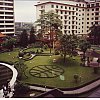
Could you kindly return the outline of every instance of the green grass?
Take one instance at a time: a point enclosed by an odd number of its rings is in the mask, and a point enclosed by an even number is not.
[[[37,56],[33,59],[25,62],[25,63],[28,67],[27,71],[26,69],[26,74],[28,77],[28,79],[23,78],[22,81],[22,82],[26,83],[35,84],[47,85],[48,86],[61,87],[65,88],[66,87],[74,87],[79,86],[86,83],[99,77],[100,77],[100,71],[99,74],[94,74],[93,72],[93,68],[88,67],[84,67],[80,66],[80,58],[78,56],[74,58],[76,59],[74,60],[71,58],[66,58],[66,64],[63,63],[63,58],[59,55],[52,55],[54,56],[49,57],[51,56]],[[56,65],[63,68],[64,70],[63,76],[65,77],[65,80],[61,80],[60,77],[50,78],[37,78],[30,75],[29,72],[30,69],[35,66],[39,66],[37,65]],[[15,51],[3,53],[0,54],[0,61],[9,61],[7,62],[11,61],[13,62],[17,60],[18,60],[17,55],[19,50],[15,50]],[[82,77],[82,81],[77,83],[74,82],[73,74],[77,74]],[[54,64],[53,59],[57,59],[57,63],[56,61]],[[34,50],[34,49],[28,49],[29,51]],[[46,54],[48,52],[49,54],[49,49],[46,52],[45,50]],[[36,51],[37,49],[37,48],[35,49]],[[9,54],[10,52],[10,56]]]

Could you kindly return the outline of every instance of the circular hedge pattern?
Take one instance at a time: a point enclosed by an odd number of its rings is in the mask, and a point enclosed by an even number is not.
[[[58,77],[58,76],[63,74],[64,72],[64,70],[62,68],[55,65],[38,65],[40,66],[36,66],[32,68],[31,68],[29,72],[31,76],[32,75],[33,77],[42,78],[51,78]]]

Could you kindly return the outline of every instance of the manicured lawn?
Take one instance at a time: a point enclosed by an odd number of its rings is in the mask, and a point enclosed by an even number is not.
[[[52,55],[51,57],[49,56],[37,56],[31,60],[25,62],[25,63],[28,67],[27,71],[26,69],[26,74],[28,77],[28,79],[23,78],[22,81],[26,83],[35,84],[47,85],[48,86],[61,87],[65,88],[66,87],[75,87],[81,85],[90,81],[99,77],[100,77],[100,73],[98,74],[94,74],[93,72],[93,68],[88,67],[84,67],[80,66],[80,57],[76,56],[74,61],[72,58],[66,58],[66,64],[63,63],[63,58],[59,55]],[[40,65],[55,65],[64,69],[64,73],[61,75],[63,75],[65,80],[61,80],[61,78],[59,76],[54,78],[41,78],[33,77],[33,76],[29,74],[29,70],[33,67]],[[16,50],[12,52],[3,53],[0,54],[0,61],[9,61],[7,62],[11,61],[13,62],[19,59],[17,57],[18,55],[18,51],[20,50]],[[74,80],[73,75],[76,74],[77,74],[82,77],[81,82],[75,83]],[[30,49],[26,50],[29,51],[34,50],[34,49]],[[48,53],[50,51],[48,50],[44,52]],[[53,62],[53,59],[56,59],[56,62]],[[35,49],[36,51],[37,49],[37,48]],[[8,54],[10,53],[10,55]]]

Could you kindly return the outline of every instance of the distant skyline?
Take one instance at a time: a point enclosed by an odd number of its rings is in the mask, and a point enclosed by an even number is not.
[[[15,22],[34,22],[36,19],[36,7],[34,5],[39,1],[37,0],[14,0],[14,4],[15,18]]]

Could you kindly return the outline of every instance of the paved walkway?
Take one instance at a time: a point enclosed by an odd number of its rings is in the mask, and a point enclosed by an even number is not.
[[[78,94],[86,92],[98,86],[100,86],[100,79],[90,84],[78,89],[69,91],[64,91],[66,90],[62,91],[64,94]],[[29,86],[31,90],[32,89],[44,91],[49,91],[53,89],[45,88],[46,87],[42,88],[44,87],[33,86]]]
[[[14,68],[15,67],[5,63],[0,63],[0,64],[5,66],[11,69],[13,73],[12,79],[10,80],[10,84],[12,92],[8,93],[8,96],[11,97],[13,96],[14,84],[16,82],[17,74],[18,74],[17,70]],[[0,90],[0,98],[4,98],[3,95],[3,90]]]

